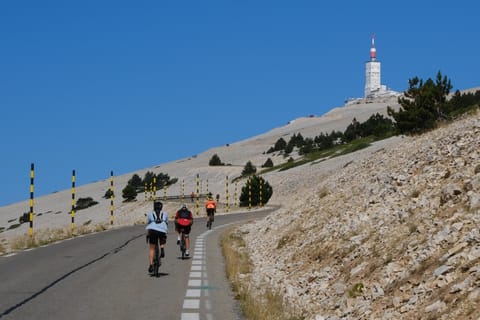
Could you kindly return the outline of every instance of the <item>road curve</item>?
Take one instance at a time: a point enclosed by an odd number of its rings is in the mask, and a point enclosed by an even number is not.
[[[168,236],[165,257],[162,261],[160,278],[150,277],[147,273],[148,261],[144,226],[126,227],[76,238],[23,252],[7,257],[0,257],[0,319],[153,319],[179,319],[183,320],[218,319],[243,319],[233,298],[225,275],[223,258],[218,244],[220,230],[227,226],[263,217],[275,209],[266,207],[265,210],[246,212],[217,216],[212,230],[205,229],[205,218],[197,218],[192,229],[191,238],[191,259],[181,260],[172,222]]]

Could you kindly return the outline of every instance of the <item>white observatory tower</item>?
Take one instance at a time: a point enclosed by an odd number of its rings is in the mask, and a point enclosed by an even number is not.
[[[375,41],[374,35],[372,34],[370,53],[370,60],[366,64],[366,71],[365,76],[366,74],[365,89],[365,98],[374,96],[378,93],[381,93],[386,90],[386,87],[381,85],[381,63],[376,60],[376,50],[374,41]]]

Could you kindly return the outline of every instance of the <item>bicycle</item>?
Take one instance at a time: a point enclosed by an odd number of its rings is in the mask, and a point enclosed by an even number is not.
[[[180,245],[181,255],[183,261],[185,258],[186,252],[186,248],[185,235],[183,231],[183,229],[181,233]]]
[[[212,209],[208,209],[207,212],[207,226],[206,224],[207,229],[211,230],[212,225],[214,221],[214,211]]]
[[[155,251],[153,263],[153,276],[155,277],[159,277],[159,268],[161,265],[161,260],[159,252],[159,246],[157,242],[155,245]]]

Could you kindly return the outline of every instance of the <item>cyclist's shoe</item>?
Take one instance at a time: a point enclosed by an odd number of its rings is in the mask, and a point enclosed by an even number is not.
[[[189,257],[190,254],[188,249],[187,251],[186,249],[185,256],[188,257]]]
[[[166,257],[165,256],[164,248],[161,248],[161,250],[160,257],[162,258]]]
[[[177,239],[177,243],[175,244],[180,245],[180,239]]]
[[[148,271],[149,273],[153,273],[153,265],[149,265]]]

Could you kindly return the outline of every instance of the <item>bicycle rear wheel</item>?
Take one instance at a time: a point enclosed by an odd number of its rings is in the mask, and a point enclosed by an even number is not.
[[[186,249],[185,237],[183,233],[182,233],[180,249],[181,249],[181,253],[182,261],[185,257]]]
[[[157,244],[155,247],[154,265],[154,269],[153,273],[155,277],[159,277],[160,258],[159,253],[159,248]]]

